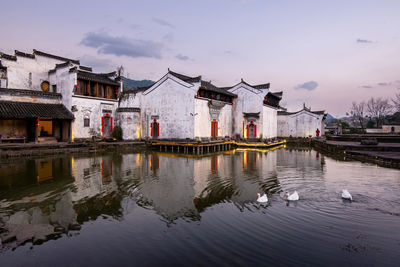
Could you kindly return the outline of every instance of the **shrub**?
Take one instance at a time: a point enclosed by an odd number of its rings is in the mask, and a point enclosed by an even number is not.
[[[112,137],[114,138],[118,140],[118,141],[122,140],[122,128],[120,126],[116,126],[113,128]]]

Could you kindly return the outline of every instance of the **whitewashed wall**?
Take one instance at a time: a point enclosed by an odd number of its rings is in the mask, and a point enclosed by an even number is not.
[[[142,134],[141,127],[141,121],[140,112],[117,112],[116,117],[116,121],[115,125],[119,125],[122,129],[123,137],[124,140],[131,140],[140,139]]]
[[[278,115],[278,136],[283,137],[290,137],[288,136],[297,137],[310,137],[308,136],[316,137],[316,130],[319,129],[320,131],[320,135],[324,135],[323,119],[324,115],[314,114],[304,110],[303,110],[295,114],[287,115]]]
[[[233,130],[232,135],[236,135],[238,134],[242,137],[244,136],[243,127],[243,122],[246,124],[244,121],[243,113],[256,113],[260,112],[260,118],[255,122],[254,122],[257,126],[257,133],[262,133],[263,125],[262,127],[263,121],[261,117],[263,112],[263,103],[264,97],[268,92],[268,90],[260,90],[251,88],[244,84],[240,83],[240,84],[229,90],[231,92],[239,96],[234,99],[234,104],[232,108],[233,126]]]
[[[74,72],[69,72],[69,69],[74,66],[72,63],[71,65],[56,69],[56,72],[50,74],[49,76],[49,80],[50,86],[55,85],[57,86],[57,92],[62,94],[62,102],[67,109],[71,111],[72,103],[72,98],[74,87],[77,83],[77,74]]]
[[[48,96],[44,95],[43,96],[33,95],[26,95],[22,93],[21,94],[15,93],[16,92],[12,93],[5,91],[7,92],[0,92],[0,100],[5,101],[9,101],[38,103],[55,104],[59,104],[61,103],[61,99],[57,97]]]
[[[212,121],[208,104],[210,100],[206,99],[199,99],[201,98],[195,100],[195,113],[194,118],[195,122],[194,131],[194,137],[211,137],[211,121]],[[221,108],[218,120],[218,136],[222,137],[227,136],[231,136],[232,132],[232,104],[225,104],[225,106]]]
[[[152,116],[158,116],[157,122],[159,123],[159,138],[174,139],[194,138],[194,119],[192,114],[195,114],[195,98],[199,85],[186,83],[169,74],[167,74],[158,82],[149,89],[143,93],[142,101],[140,106],[142,115],[143,137],[150,136],[150,125],[153,121]]]
[[[72,135],[73,139],[80,138],[90,138],[93,136],[90,132],[91,127],[97,133],[101,136],[101,118],[103,115],[103,110],[112,110],[111,116],[113,117],[113,127],[115,124],[115,111],[118,106],[118,100],[105,99],[83,96],[72,96],[72,105],[76,105],[78,111],[73,112],[75,119],[72,124]],[[90,119],[90,127],[84,127],[84,118],[86,117]]]
[[[394,127],[394,133],[400,133],[400,125],[383,125],[382,128],[367,128],[366,131],[368,133],[392,133],[392,127]]]
[[[277,110],[271,107],[265,106],[263,106],[262,117],[262,137],[268,139],[272,138],[276,138],[278,136],[277,125]]]
[[[41,90],[40,84],[44,81],[49,81],[48,71],[55,68],[56,64],[64,63],[66,61],[63,61],[47,57],[35,55],[35,58],[30,58],[22,56],[17,56],[17,60],[15,61],[2,58],[2,62],[3,66],[7,67],[8,88],[19,89],[24,89]],[[31,74],[31,85],[29,80],[30,72]]]

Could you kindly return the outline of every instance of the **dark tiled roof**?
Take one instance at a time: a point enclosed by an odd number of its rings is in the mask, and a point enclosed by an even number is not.
[[[51,70],[50,69],[48,73],[50,74],[56,72],[57,69],[59,68],[68,67],[71,63],[71,61],[66,61],[66,62],[58,64],[56,64],[55,68]]]
[[[264,84],[252,85],[248,85],[250,86],[257,89],[269,89],[270,87],[270,83],[266,83]]]
[[[270,83],[260,84],[256,85],[252,85],[246,82],[242,79],[240,80],[242,81],[237,84],[233,86],[224,87],[220,87],[221,89],[228,90],[240,84],[241,83],[242,83],[250,87],[257,89],[269,89],[270,87]]]
[[[127,108],[117,108],[116,112],[140,112],[140,108],[129,108],[125,107]]]
[[[0,101],[0,118],[5,119],[13,119],[36,118],[42,118],[65,119],[74,119],[73,115],[64,105],[60,104],[48,104],[40,103],[20,102],[4,101]]]
[[[26,53],[16,50],[15,51],[15,56],[20,56],[27,57],[33,59],[35,58],[35,55],[34,54],[30,54]]]
[[[278,110],[278,115],[293,115],[299,113],[304,110],[311,113],[318,115],[325,115],[325,111],[311,111],[310,109],[304,108],[303,109],[296,112],[279,111]]]
[[[63,61],[70,61],[74,63],[79,65],[80,64],[79,60],[75,60],[59,56],[50,54],[36,50],[37,49],[33,49],[33,53],[34,55],[38,55],[55,59]]]
[[[10,55],[4,53],[0,53],[0,57],[5,59],[8,60],[16,61],[17,60],[16,56]]]
[[[83,66],[79,66],[80,69],[86,71],[92,72],[92,68],[90,67]]]
[[[145,91],[153,86],[154,85],[150,85],[148,86],[138,87],[134,87],[128,90],[124,91],[124,93],[136,93],[140,92]]]
[[[117,82],[111,79],[107,76],[104,74],[98,74],[89,72],[79,71],[78,69],[77,73],[77,77],[78,79],[92,81],[107,84],[111,85],[120,86],[120,83]]]
[[[201,84],[200,89],[202,89],[215,92],[218,93],[228,95],[233,97],[237,97],[237,95],[232,93],[228,91],[217,87],[210,82],[208,82],[201,80]]]
[[[194,77],[190,77],[185,75],[174,72],[169,70],[168,72],[172,75],[184,81],[189,83],[200,82],[201,80],[201,76]]]
[[[47,92],[35,90],[25,89],[20,89],[4,88],[0,88],[0,94],[5,94],[15,96],[36,96],[54,99],[61,99],[62,97],[63,96],[59,93]]]
[[[271,95],[277,98],[282,99],[283,92],[282,91],[280,92],[268,92],[267,96],[268,95]]]
[[[101,75],[109,77],[110,76],[114,76],[118,73],[115,71],[108,73],[100,73]]]
[[[259,118],[260,114],[260,112],[256,113],[247,113],[243,112],[243,114],[245,118],[250,117],[252,117]]]

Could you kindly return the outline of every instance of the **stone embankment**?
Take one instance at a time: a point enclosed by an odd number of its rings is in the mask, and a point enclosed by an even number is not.
[[[355,140],[347,136],[343,136],[342,140],[340,137],[323,139],[321,138],[316,138],[312,140],[312,145],[315,149],[320,150],[344,159],[353,159],[368,162],[376,163],[376,164],[389,167],[400,168],[400,142],[392,142],[395,141],[400,141],[399,137],[390,137],[388,140],[381,136],[379,139],[369,136],[364,138],[357,136]]]
[[[62,154],[75,153],[97,153],[115,151],[138,151],[146,149],[146,145],[144,141],[134,141],[130,142],[93,142],[71,143],[67,143],[37,144],[33,143],[17,144],[0,144],[0,159],[19,157],[23,157],[42,156]]]

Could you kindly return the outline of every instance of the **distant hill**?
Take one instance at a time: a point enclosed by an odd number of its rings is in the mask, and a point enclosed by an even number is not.
[[[331,121],[337,119],[335,118],[330,114],[328,113],[325,120],[325,123],[330,123]]]
[[[123,90],[125,91],[131,89],[135,87],[141,87],[150,86],[154,84],[156,82],[149,80],[135,80],[123,77],[123,84],[124,82]]]

